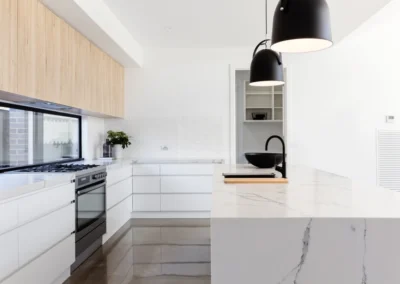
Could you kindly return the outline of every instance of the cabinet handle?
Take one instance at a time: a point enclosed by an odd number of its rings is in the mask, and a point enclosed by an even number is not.
[[[71,235],[75,234],[75,231],[73,231],[72,233],[71,231]]]
[[[75,200],[72,200],[71,203],[72,204],[76,202]]]

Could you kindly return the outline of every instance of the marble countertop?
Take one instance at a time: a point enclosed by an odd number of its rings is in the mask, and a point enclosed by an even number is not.
[[[0,174],[0,203],[11,201],[13,199],[47,188],[66,184],[70,183],[75,177],[75,173],[21,173],[12,172],[8,173],[4,173]],[[172,164],[186,164],[191,163],[195,164],[197,163],[201,164],[212,163],[222,163],[224,160],[182,159],[171,159],[167,160],[163,159],[157,160],[140,160],[130,158],[126,159],[108,161],[95,159],[96,160],[86,160],[78,162],[74,162],[73,164],[96,164],[101,166],[105,166],[108,170],[117,170],[123,167],[134,164],[149,163],[161,164],[165,163]]]
[[[357,185],[349,179],[326,172],[301,166],[288,166],[288,184],[224,184],[222,173],[250,173],[255,174],[270,173],[274,170],[258,169],[250,165],[217,165],[215,171],[212,198],[211,218],[299,218],[303,217],[328,218],[400,218],[400,194],[380,187]]]
[[[71,183],[75,176],[75,174],[71,173],[56,174],[36,173],[31,174],[25,173],[2,173],[0,176],[0,203],[7,202],[19,197],[21,197],[46,188],[57,186],[65,185]]]
[[[23,173],[12,172],[8,173],[4,173],[0,174],[0,203],[7,202],[19,197],[21,197],[46,188],[68,184],[75,178],[76,173]],[[99,160],[86,160],[78,162],[74,162],[73,164],[96,164],[101,166],[105,166],[108,170],[115,170],[128,165],[132,165],[132,159],[124,159],[122,160],[105,161]]]
[[[109,170],[119,169],[119,168],[134,164],[132,159],[126,159],[112,160],[110,161],[106,160],[102,160],[96,159],[94,160],[86,160],[79,162],[73,163],[76,164],[94,164],[102,166],[104,166]]]
[[[133,162],[135,164],[223,164],[225,160],[221,159],[195,159],[185,158],[179,159],[181,158],[175,159],[135,159],[134,157]]]

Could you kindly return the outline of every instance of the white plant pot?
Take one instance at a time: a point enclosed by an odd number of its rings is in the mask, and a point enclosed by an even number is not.
[[[114,145],[113,148],[113,159],[122,159],[123,157],[123,150],[122,145]]]

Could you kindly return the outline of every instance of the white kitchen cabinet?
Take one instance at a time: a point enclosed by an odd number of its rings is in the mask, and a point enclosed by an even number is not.
[[[137,176],[133,177],[133,193],[159,193],[161,192],[160,185],[160,177],[154,176],[155,177],[149,176]]]
[[[53,211],[65,206],[75,200],[75,184],[72,183],[67,185],[51,188],[47,190],[22,198],[18,200],[18,208],[19,224],[23,224],[29,221],[34,220]]]
[[[13,230],[13,231],[0,235],[0,281],[7,276],[18,269],[18,234],[17,230]]]
[[[103,237],[103,243],[104,243],[116,232],[127,222],[129,221],[131,217],[132,207],[132,196],[129,196],[119,203],[107,211],[107,232]]]
[[[133,211],[136,212],[159,212],[160,210],[160,195],[158,194],[134,194],[133,197]]]
[[[127,165],[121,168],[113,169],[107,171],[107,186],[111,186],[115,184],[132,176],[132,165]]]
[[[19,265],[21,266],[35,258],[70,234],[75,230],[75,204],[71,204],[63,208],[18,228],[19,258]]]
[[[133,165],[133,175],[136,176],[145,176],[160,175],[160,165],[148,164],[146,165]]]
[[[211,211],[211,194],[161,194],[161,211],[169,211],[173,212],[180,211]]]
[[[164,164],[160,165],[160,174],[163,176],[176,175],[181,176],[190,175],[188,176],[203,175],[213,175],[214,165],[210,164]]]
[[[132,179],[133,178],[129,177],[128,178],[115,184],[111,186],[107,187],[107,210],[114,206],[132,194]]]
[[[189,163],[181,164],[162,164],[142,164],[133,166],[133,212],[132,216],[151,217],[169,217],[174,216],[178,217],[193,216],[202,216],[211,210],[211,196],[213,185],[214,164]]]
[[[161,192],[164,193],[212,193],[212,188],[213,176],[163,176],[161,179]]]
[[[18,204],[17,200],[16,200],[0,204],[0,234],[9,230],[17,226],[18,222]]]
[[[19,284],[23,283],[36,284],[51,284],[75,261],[75,235],[71,235],[60,242],[33,261],[29,263],[19,271],[5,280],[2,284]],[[43,230],[42,235],[47,234]]]

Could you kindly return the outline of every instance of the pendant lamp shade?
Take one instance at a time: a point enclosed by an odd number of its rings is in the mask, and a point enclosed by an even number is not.
[[[329,8],[325,0],[281,0],[276,8],[274,16],[271,49],[280,52],[294,53],[303,52],[309,52],[321,50],[331,47],[333,44],[332,39]]]
[[[264,49],[254,54],[253,59],[251,64],[250,75],[250,86],[275,86],[284,85],[283,74],[283,66],[279,54],[272,50],[268,49]]]

